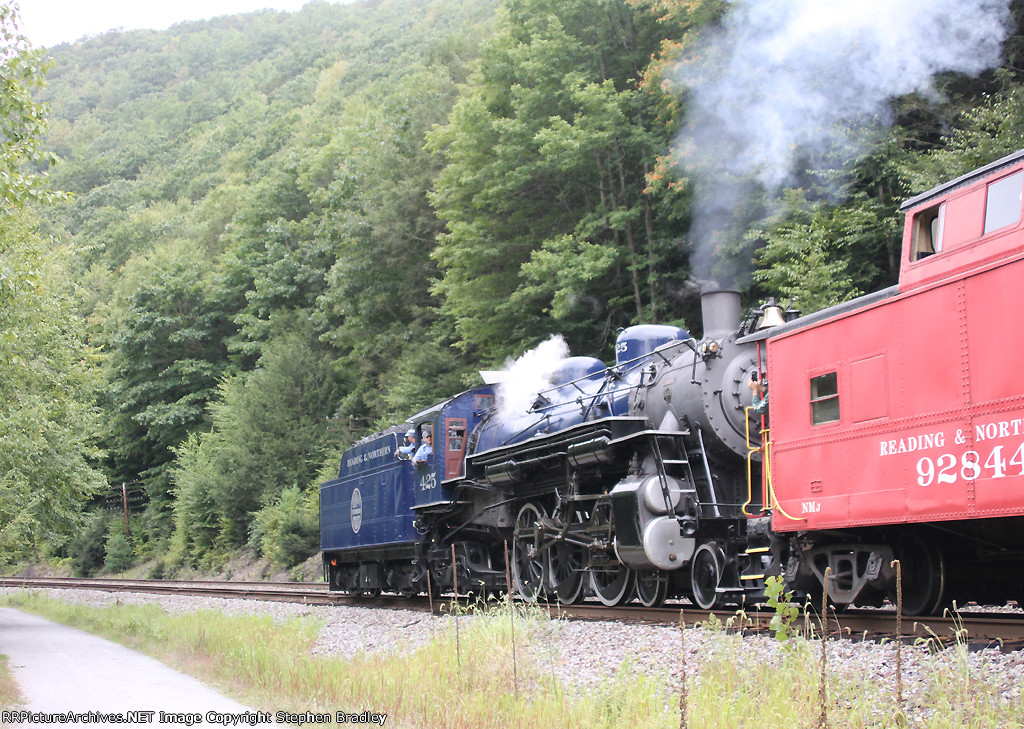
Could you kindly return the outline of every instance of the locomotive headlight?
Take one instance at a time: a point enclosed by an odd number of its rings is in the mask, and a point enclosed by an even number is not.
[[[719,342],[715,341],[705,342],[701,347],[701,354],[704,360],[719,356],[721,348]]]

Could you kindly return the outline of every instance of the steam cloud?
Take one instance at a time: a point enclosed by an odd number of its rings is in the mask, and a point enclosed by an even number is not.
[[[498,418],[517,417],[527,412],[533,404],[538,393],[551,387],[551,377],[561,362],[569,356],[569,348],[562,335],[552,335],[549,339],[521,356],[512,363],[511,359],[506,365],[505,372],[497,393]]]
[[[739,0],[718,31],[711,34],[694,54],[694,61],[679,66],[680,81],[690,89],[689,120],[676,146],[684,169],[695,176],[695,219],[691,232],[696,248],[692,264],[697,277],[710,279],[717,243],[750,223],[735,213],[748,193],[759,185],[771,200],[793,179],[794,165],[814,170],[841,169],[858,154],[857,139],[867,126],[887,123],[887,99],[916,91],[930,93],[932,76],[946,70],[975,75],[999,62],[1001,46],[1009,25],[1008,0]],[[729,275],[718,260],[715,274]]]

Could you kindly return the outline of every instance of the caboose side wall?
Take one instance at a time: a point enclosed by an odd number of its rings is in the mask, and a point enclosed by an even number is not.
[[[974,230],[974,239],[961,232],[946,238],[946,252],[920,257],[900,294],[843,315],[789,331],[768,339],[773,486],[781,506],[793,519],[776,512],[772,523],[780,532],[1000,516],[1024,515],[1024,380],[1017,374],[1024,360],[1024,339],[1016,334],[1013,320],[1024,308],[1024,239],[1020,221],[988,234],[981,233],[989,184],[1017,173],[1014,168],[1001,168],[972,185],[963,183],[947,195],[926,199],[908,212],[907,235],[912,236],[916,214],[946,202],[946,230]],[[969,222],[951,220],[950,209]]]

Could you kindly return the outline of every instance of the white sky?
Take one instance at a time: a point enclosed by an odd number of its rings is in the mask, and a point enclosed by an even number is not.
[[[15,0],[20,8],[21,21],[20,32],[29,38],[35,47],[47,47],[77,40],[87,35],[95,35],[117,28],[126,30],[143,29],[165,29],[176,23],[188,20],[197,20],[270,8],[278,10],[297,11],[310,0]]]

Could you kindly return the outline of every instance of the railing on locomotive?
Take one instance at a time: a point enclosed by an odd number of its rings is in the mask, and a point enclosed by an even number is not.
[[[666,350],[676,348],[680,345],[688,346],[695,355],[699,356],[696,344],[696,340],[691,337],[685,340],[676,340],[662,345],[647,353],[623,362],[608,366],[600,373],[593,373],[538,392],[538,396],[545,396],[559,391],[569,386],[574,386],[581,394],[581,399],[589,399],[591,404],[599,398],[632,390],[634,385],[613,389],[607,389],[601,388],[597,393],[589,394],[577,385],[581,382],[591,380],[601,374],[606,382],[610,382],[609,375],[614,371],[619,371],[620,375],[613,380],[621,382],[625,373],[632,371],[640,364],[645,364],[656,355],[660,356],[667,365],[673,361],[663,355]],[[564,405],[564,402],[550,402],[537,408],[532,406],[528,412],[542,413]]]

